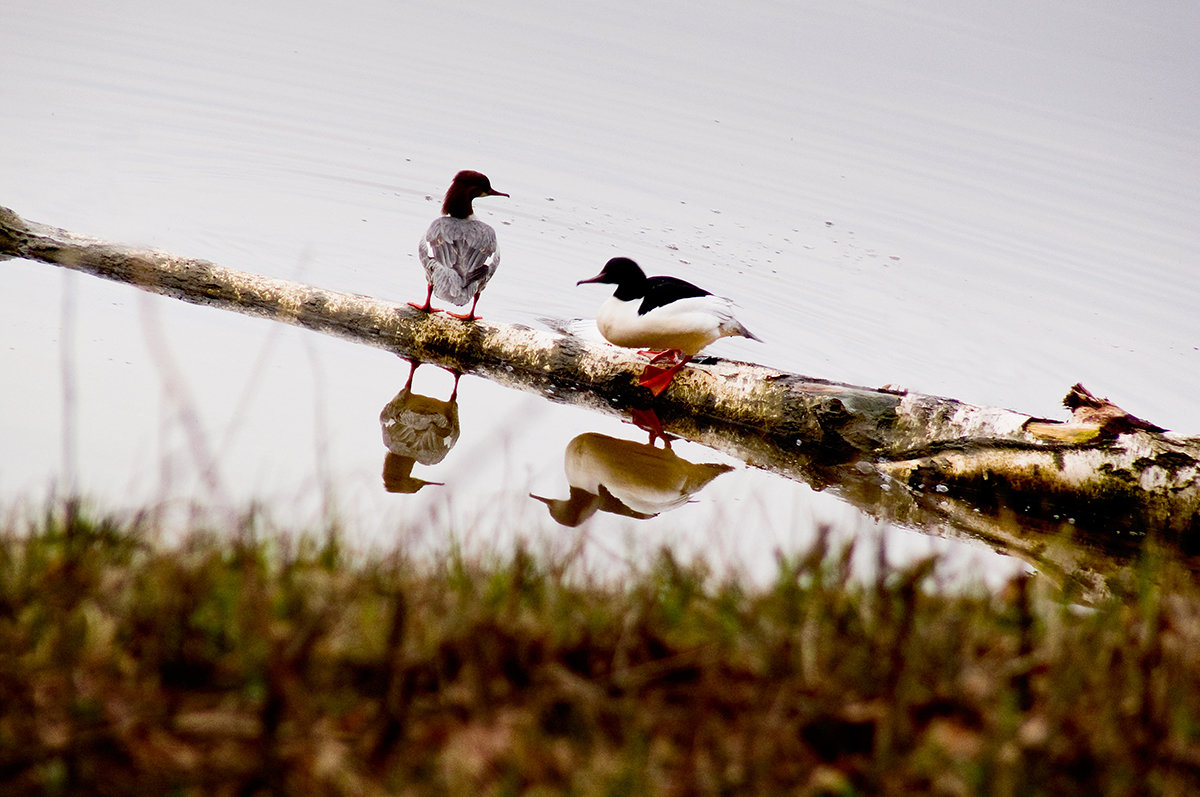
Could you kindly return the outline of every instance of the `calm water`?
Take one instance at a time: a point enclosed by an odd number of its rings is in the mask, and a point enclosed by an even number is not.
[[[604,292],[573,285],[618,252],[736,299],[762,343],[723,340],[712,352],[860,385],[893,385],[1057,418],[1065,389],[1076,380],[1159,425],[1197,433],[1200,392],[1200,138],[1200,7],[1188,2],[918,3],[609,3],[584,9],[561,3],[355,4],[210,2],[190,8],[152,2],[19,2],[6,4],[0,47],[0,201],[28,218],[119,241],[150,245],[236,267],[400,301],[424,295],[414,248],[456,169],[479,168],[512,197],[480,200],[476,210],[499,231],[504,260],[479,306],[485,318],[522,323],[593,314]],[[644,435],[622,423],[464,377],[458,393],[459,440],[438,464],[412,464],[412,476],[445,484],[402,495],[384,490],[381,412],[403,387],[408,366],[391,355],[258,320],[185,305],[39,264],[6,261],[0,306],[0,498],[7,504],[75,486],[109,506],[237,507],[257,499],[277,518],[312,524],[334,511],[368,541],[386,541],[402,527],[436,545],[449,532],[502,547],[521,534],[568,546],[584,540],[592,557],[622,561],[663,543],[768,568],[772,550],[805,544],[820,522],[872,534],[876,523],[832,497],[683,442],[673,452],[689,462],[731,465],[683,504],[642,522],[602,511],[578,528],[559,526],[536,496],[565,499],[570,492],[563,454],[581,434],[643,442]],[[1016,565],[979,547],[951,545],[962,568],[1008,573]],[[417,371],[413,391],[446,399],[452,379],[430,366]],[[951,544],[892,529],[887,542],[906,555]]]

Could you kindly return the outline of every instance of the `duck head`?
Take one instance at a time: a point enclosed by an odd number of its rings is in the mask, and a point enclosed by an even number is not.
[[[578,281],[577,285],[589,283],[602,283],[633,287],[642,284],[647,280],[645,274],[637,263],[628,257],[617,257],[609,260],[599,274],[594,277]]]
[[[501,196],[508,197],[508,194],[493,189],[487,176],[479,172],[470,170],[463,170],[456,174],[445,196],[442,210],[443,214],[459,218],[467,218],[473,214],[472,201],[477,198],[489,196]]]

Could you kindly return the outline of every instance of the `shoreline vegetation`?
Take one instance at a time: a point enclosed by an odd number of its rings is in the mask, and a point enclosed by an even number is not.
[[[297,537],[248,515],[234,528],[199,528],[168,545],[146,517],[117,519],[67,500],[24,522],[7,514],[0,544],[0,791],[6,794],[90,794],[779,795],[1179,795],[1200,793],[1200,584],[1168,555],[1151,553],[1110,579],[1107,598],[1081,609],[1044,583],[1022,576],[995,593],[942,584],[936,557],[896,568],[885,560],[869,580],[850,575],[850,552],[820,537],[809,551],[779,558],[775,580],[755,588],[664,551],[627,579],[609,584],[572,571],[572,561],[519,546],[510,553],[472,559],[453,551],[434,561],[407,555],[402,540],[392,551],[351,555],[334,531]]]

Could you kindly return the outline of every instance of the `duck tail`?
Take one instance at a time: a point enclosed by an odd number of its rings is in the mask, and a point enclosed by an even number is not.
[[[743,337],[760,342],[765,342],[739,322],[735,321],[737,328],[737,334]]]

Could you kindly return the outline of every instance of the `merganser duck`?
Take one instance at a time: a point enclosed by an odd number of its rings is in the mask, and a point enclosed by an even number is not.
[[[651,362],[644,371],[639,384],[648,387],[656,397],[665,389],[675,374],[702,349],[722,337],[739,336],[762,342],[733,316],[733,301],[715,295],[684,280],[667,276],[647,277],[636,262],[626,257],[616,257],[607,262],[599,275],[576,283],[607,283],[617,285],[614,295],[602,305],[597,316],[597,328],[608,341],[619,346],[641,349],[639,353],[651,356]],[[660,368],[658,363],[670,362],[670,367]]]
[[[678,456],[668,446],[663,448],[597,433],[583,433],[569,441],[564,456],[564,467],[569,486],[569,498],[557,499],[530,494],[533,498],[545,504],[555,521],[569,527],[578,526],[599,510],[636,519],[647,519],[687,503],[693,495],[722,473],[732,470],[732,466],[716,463],[693,463]]]
[[[420,363],[410,359],[410,369],[404,388],[381,410],[380,419],[383,442],[388,450],[384,464],[383,476],[385,487],[389,492],[414,493],[429,484],[438,485],[443,483],[426,481],[410,475],[415,463],[429,466],[439,464],[458,441],[460,430],[457,396],[459,374],[455,371],[452,392],[446,401],[412,392],[413,378]]]
[[[443,215],[433,221],[419,244],[418,254],[426,275],[428,289],[424,304],[408,303],[423,312],[433,311],[430,301],[433,295],[459,306],[471,300],[471,309],[467,314],[448,313],[453,316],[468,321],[476,319],[475,308],[481,292],[498,267],[500,259],[495,232],[491,226],[474,218],[472,203],[475,198],[490,196],[510,196],[492,188],[488,177],[476,171],[464,170],[456,174],[445,196],[442,208]]]

